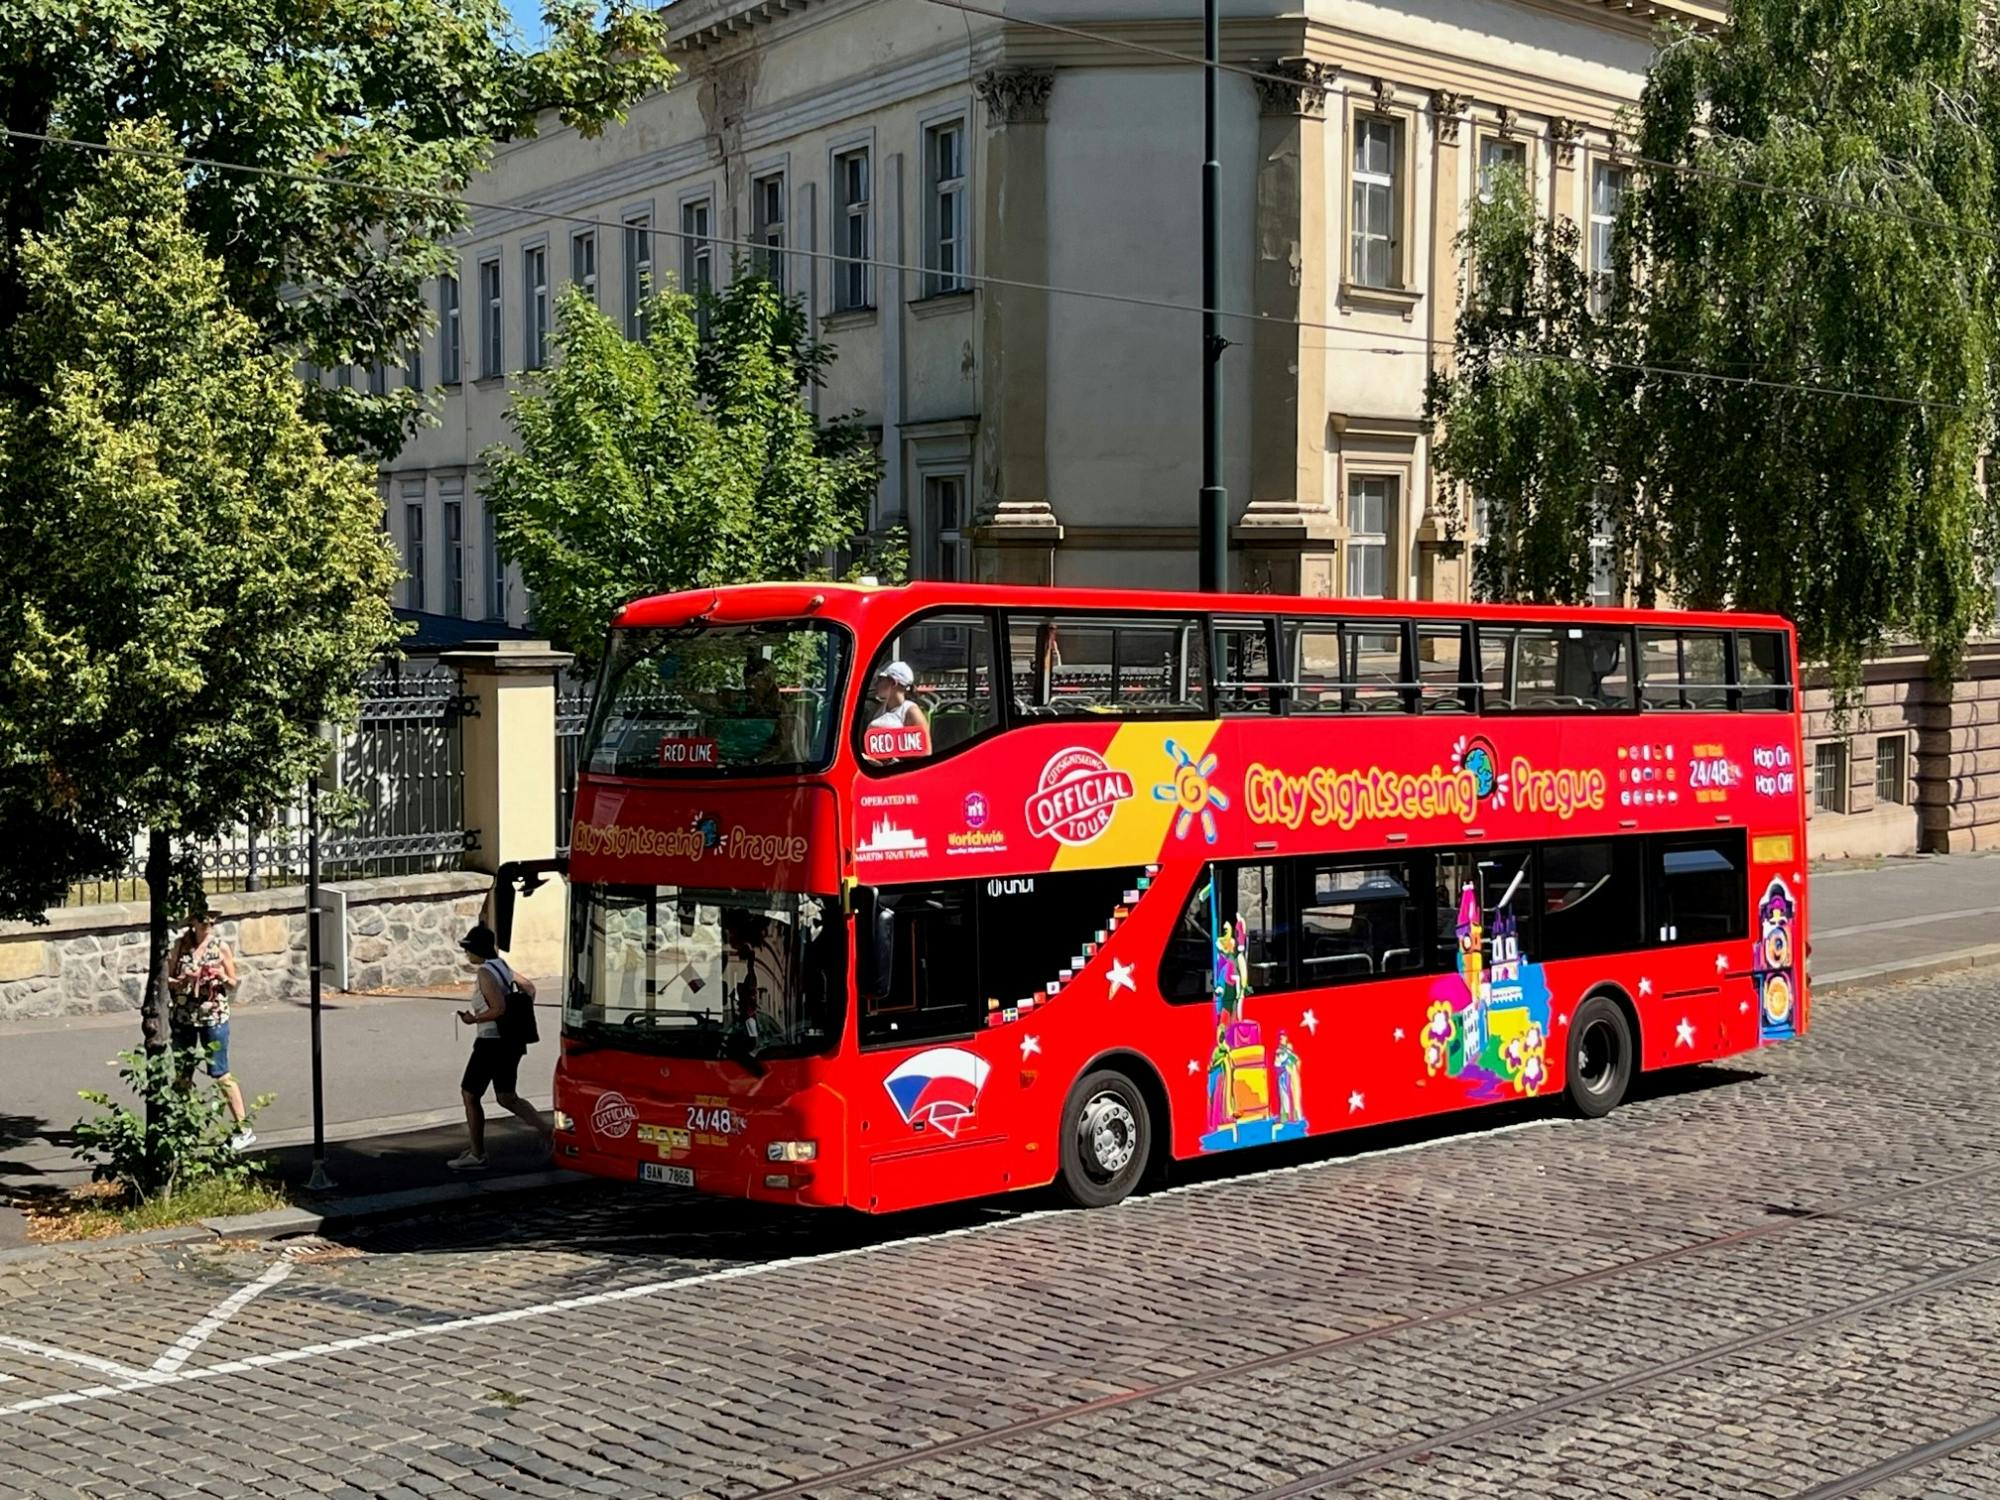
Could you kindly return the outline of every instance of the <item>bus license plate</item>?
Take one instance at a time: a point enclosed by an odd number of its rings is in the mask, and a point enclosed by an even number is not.
[[[689,1167],[646,1162],[640,1164],[640,1177],[642,1181],[693,1188],[695,1182],[693,1169]]]

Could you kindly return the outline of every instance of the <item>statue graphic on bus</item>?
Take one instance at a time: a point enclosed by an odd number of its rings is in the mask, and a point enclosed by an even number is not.
[[[1261,1025],[1244,1014],[1251,997],[1248,925],[1240,914],[1229,920],[1222,919],[1216,883],[1212,877],[1204,893],[1208,904],[1212,954],[1211,985],[1216,1040],[1207,1067],[1206,1128],[1200,1142],[1202,1149],[1213,1151],[1303,1137],[1310,1129],[1303,1110],[1302,1065],[1286,1031],[1279,1031],[1275,1050],[1266,1046]]]

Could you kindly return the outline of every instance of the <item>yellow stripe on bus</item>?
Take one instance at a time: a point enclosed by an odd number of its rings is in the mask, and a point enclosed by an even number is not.
[[[1130,776],[1134,795],[1118,805],[1108,828],[1095,841],[1079,846],[1062,845],[1051,866],[1056,870],[1151,864],[1159,860],[1180,807],[1174,791],[1183,760],[1167,748],[1170,742],[1198,767],[1219,726],[1213,721],[1127,723],[1119,728],[1104,755],[1109,766]],[[1223,780],[1228,768],[1217,766],[1212,781],[1232,805],[1240,793],[1240,777],[1232,786]],[[1201,823],[1196,817],[1183,839],[1196,850],[1206,845]],[[1156,787],[1167,789],[1164,797],[1154,795]]]

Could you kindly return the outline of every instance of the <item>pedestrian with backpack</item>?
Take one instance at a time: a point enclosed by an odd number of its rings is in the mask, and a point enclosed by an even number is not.
[[[517,1094],[518,1069],[528,1047],[539,1040],[532,1006],[536,992],[532,983],[519,978],[499,955],[494,932],[482,923],[473,926],[459,944],[476,971],[477,1008],[458,1012],[459,1021],[477,1027],[470,1057],[460,1083],[470,1147],[446,1164],[455,1171],[477,1171],[486,1168],[484,1094],[490,1085],[499,1104],[537,1131],[546,1150],[552,1146],[553,1133],[538,1112]]]

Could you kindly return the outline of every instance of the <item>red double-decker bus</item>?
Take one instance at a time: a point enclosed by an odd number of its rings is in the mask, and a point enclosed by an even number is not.
[[[1111,1204],[1170,1161],[1502,1100],[1548,1097],[1595,1116],[1616,1106],[1636,1071],[1716,1059],[1801,1034],[1807,1021],[1801,744],[1793,633],[1777,617],[919,584],[893,588],[756,585],[646,599],[617,617],[584,750],[570,860],[571,939],[556,1090],[559,1160],[582,1171],[769,1200],[885,1211],[1052,1183],[1081,1205]]]

